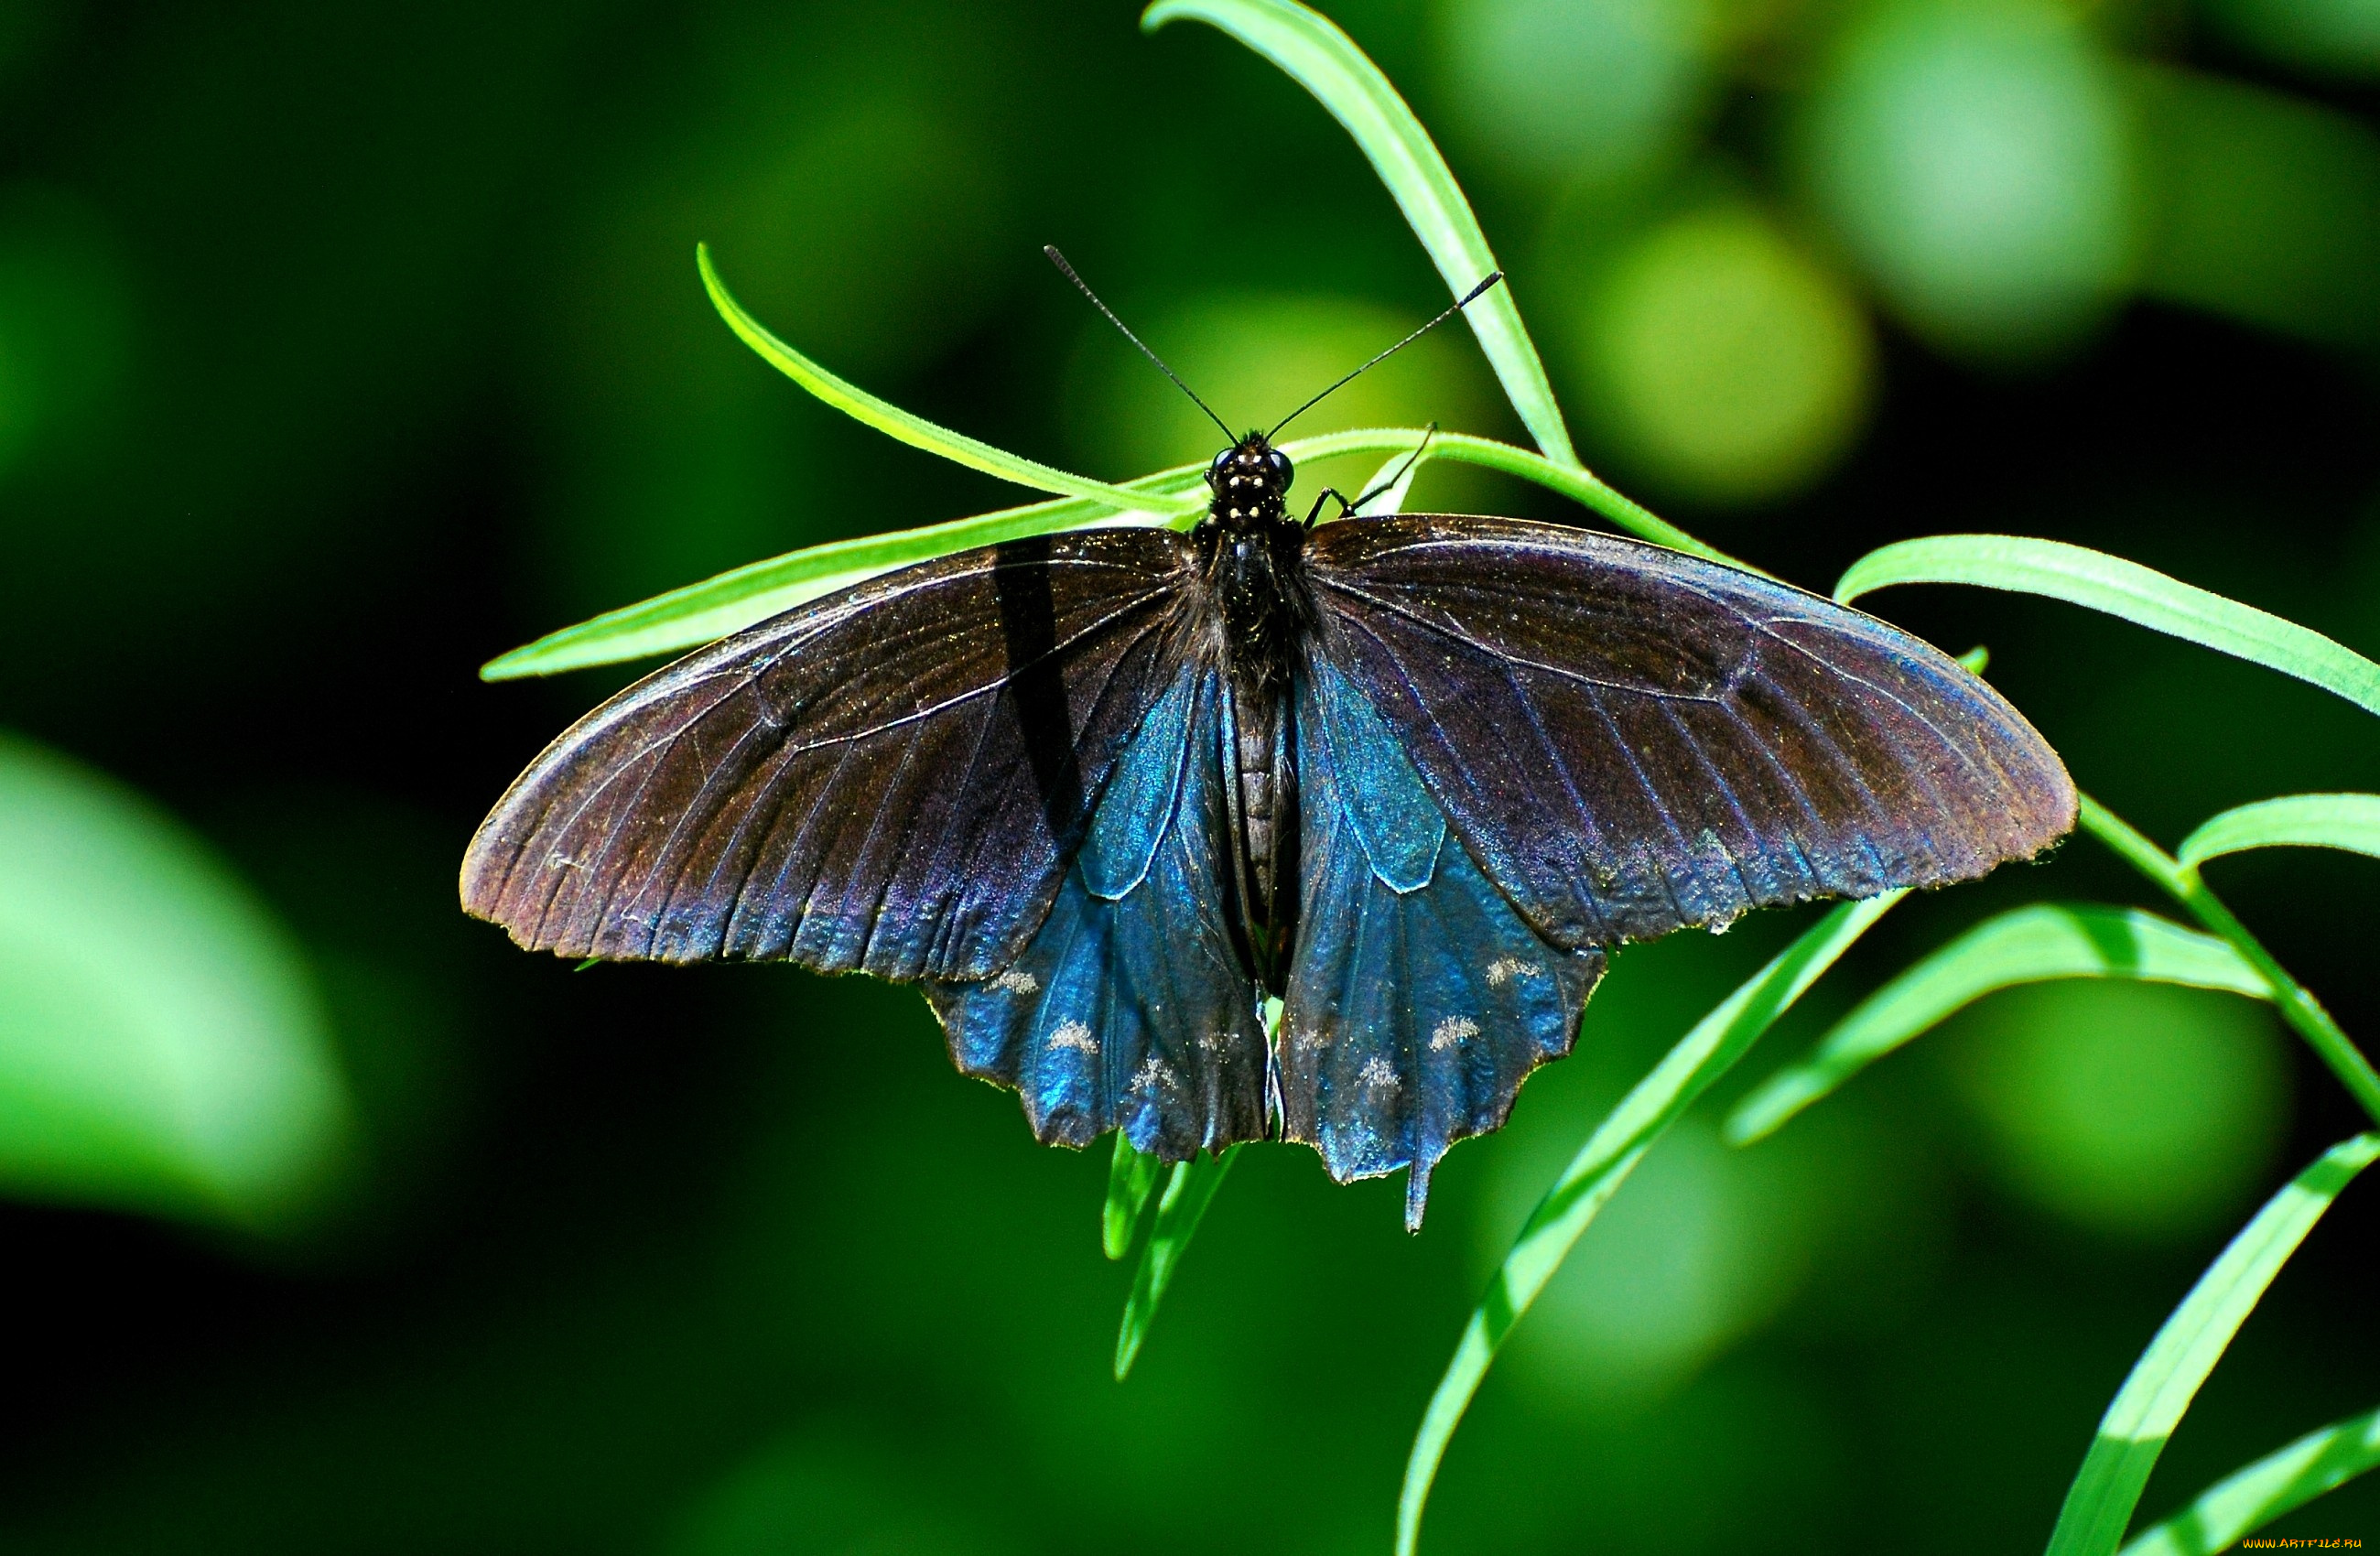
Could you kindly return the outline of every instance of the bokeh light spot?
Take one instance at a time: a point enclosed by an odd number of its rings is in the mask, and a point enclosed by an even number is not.
[[[2143,139],[2155,210],[2143,256],[2142,285],[2149,294],[2329,344],[2366,347],[2380,343],[2380,135],[2346,115],[2267,91],[2178,69],[2143,67],[2134,79],[2148,133]]]
[[[1668,1391],[1768,1317],[1801,1285],[1818,1228],[1808,1197],[1807,1165],[1788,1154],[1731,1152],[1707,1124],[1694,1119],[1678,1125],[1650,1152],[1581,1238],[1513,1339],[1521,1358],[1513,1375],[1548,1401],[1602,1410],[1626,1407]],[[1544,1176],[1516,1155],[1509,1192],[1517,1204],[1544,1190]]]
[[[1959,1091],[1982,1127],[1993,1165],[2004,1185],[2026,1201],[2086,1227],[2154,1240],[2193,1235],[2220,1224],[2258,1185],[2285,1124],[2288,1076],[2274,1023],[2265,1006],[2238,997],[2150,984],[2070,980],[2016,990],[1995,997],[1961,1022],[1969,1041],[1951,1063]]]
[[[1912,0],[1882,6],[1852,32],[1807,103],[1803,143],[1819,203],[1903,318],[1945,350],[1985,359],[2036,356],[2070,342],[2121,293],[2131,267],[2134,214],[2130,128],[2119,81],[2101,49],[2060,10],[2029,0]]]
[[[1531,178],[1607,178],[1638,170],[1678,143],[1709,96],[1708,49],[1716,30],[1706,0],[1451,0],[1440,18],[1448,93],[1463,129],[1496,158],[1495,169]]]
[[[112,1206],[261,1228],[277,1224],[318,1192],[345,1149],[351,1112],[322,1009],[301,954],[280,925],[206,845],[148,804],[97,774],[23,742],[0,736],[0,1190],[31,1198]]]
[[[1662,486],[1706,501],[1749,501],[1779,494],[1814,479],[1848,447],[1861,424],[1872,387],[1874,351],[1865,313],[1837,280],[1756,212],[1732,205],[1689,214],[1650,233],[1617,261],[1591,290],[1581,331],[1579,369],[1601,418],[1596,429],[1624,462]]]

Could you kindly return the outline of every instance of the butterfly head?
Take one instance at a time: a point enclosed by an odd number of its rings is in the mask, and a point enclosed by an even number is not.
[[[1253,432],[1216,456],[1205,475],[1212,492],[1210,520],[1230,529],[1243,531],[1285,521],[1286,496],[1294,477],[1293,465],[1285,454],[1271,446],[1264,434]]]

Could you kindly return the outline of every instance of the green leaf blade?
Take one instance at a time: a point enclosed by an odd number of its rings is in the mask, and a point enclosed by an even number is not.
[[[1200,488],[1203,465],[1177,467],[1125,484],[1143,507],[1120,512],[1105,502],[1067,499],[809,548],[746,565],[556,631],[492,660],[480,671],[483,679],[498,682],[684,651],[883,573],[981,545],[1096,526],[1179,524],[1182,517],[1162,504]],[[1664,522],[1590,475],[1500,441],[1457,433],[1439,433],[1428,455],[1511,473],[1586,505],[1646,541],[1730,565],[1757,571]],[[1390,466],[1420,443],[1424,429],[1360,429],[1287,441],[1281,449],[1299,465],[1353,452],[1392,456]]]
[[[1123,1130],[1116,1131],[1109,1186],[1102,1211],[1102,1246],[1107,1259],[1122,1260],[1131,1251],[1132,1244],[1162,1163],[1159,1158],[1135,1149]]]
[[[1102,525],[1172,523],[1173,516],[1155,506],[1121,513],[1102,503],[1075,499],[1014,508],[916,529],[810,547],[736,568],[554,632],[492,660],[480,670],[482,680],[498,681],[542,675],[680,651],[731,635],[776,614],[891,571],[968,549],[1028,537]],[[1171,470],[1147,479],[1160,493],[1184,478]]]
[[[2095,609],[2322,687],[2373,712],[2380,713],[2380,665],[2302,626],[2111,555],[2064,542],[2005,535],[1966,534],[1925,537],[1888,545],[1856,561],[1839,581],[1834,597],[1846,603],[1881,588],[1915,583],[1963,584],[2039,595]]]
[[[2363,1134],[2333,1147],[2272,1197],[2213,1262],[2155,1336],[2110,1404],[2070,1488],[2047,1547],[2047,1556],[2113,1556],[2162,1449],[2199,1390],[2274,1278],[2343,1189],[2380,1154],[2380,1135]]]
[[[2213,1485],[2182,1512],[2141,1533],[2124,1546],[2120,1556],[2214,1556],[2287,1513],[2380,1465],[2380,1409],[2324,1427],[2254,1462]]]
[[[1428,134],[1386,77],[1340,27],[1293,0],[1159,0],[1143,13],[1142,27],[1150,31],[1181,18],[1201,20],[1228,33],[1296,79],[1345,128],[1364,152],[1456,298],[1499,267],[1464,194]],[[1516,412],[1546,456],[1567,467],[1580,464],[1535,345],[1524,328],[1508,286],[1492,290],[1464,312]]]
[[[1609,1113],[1529,1217],[1469,1321],[1427,1406],[1410,1454],[1399,1502],[1395,1550],[1399,1556],[1414,1556],[1429,1490],[1449,1443],[1503,1341],[1563,1262],[1578,1238],[1654,1143],[1880,917],[1907,893],[1898,890],[1835,908],[1706,1015]]]
[[[1075,475],[1009,453],[914,415],[833,375],[772,334],[734,298],[717,274],[706,246],[698,245],[698,262],[703,283],[717,310],[737,336],[769,362],[825,403],[896,440],[997,478],[1044,492],[1087,500],[1119,512],[1148,504],[1148,495]],[[1170,510],[1188,514],[1204,510],[1203,500],[1183,499],[1168,504]]]
[[[2232,808],[2209,819],[2186,838],[2176,852],[2180,864],[2193,869],[2209,858],[2247,850],[2280,846],[2319,846],[2380,857],[2380,794],[2337,793],[2287,796]]]
[[[1127,1377],[1145,1340],[1156,1310],[1188,1245],[1220,1185],[1243,1147],[1235,1142],[1215,1156],[1202,1154],[1176,1164],[1159,1202],[1156,1222],[1144,1247],[1120,1327],[1114,1359],[1114,1375],[1120,1382]]]
[[[1817,1041],[1810,1057],[1774,1075],[1737,1106],[1725,1125],[1726,1137],[1738,1146],[1756,1142],[1877,1061],[1985,995],[2021,984],[2071,978],[2125,979],[2219,990],[2269,1000],[2267,980],[2227,942],[2143,911],[2082,905],[2042,904],[2018,908],[1987,919],[1907,969],[1862,1002]]]

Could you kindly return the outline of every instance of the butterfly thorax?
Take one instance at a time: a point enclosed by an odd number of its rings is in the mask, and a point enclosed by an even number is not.
[[[1213,493],[1210,509],[1192,535],[1230,688],[1227,749],[1221,754],[1230,766],[1237,928],[1257,975],[1276,991],[1293,939],[1297,863],[1295,762],[1289,709],[1291,666],[1314,614],[1304,575],[1305,528],[1286,515],[1286,494],[1294,472],[1289,460],[1254,432],[1213,461],[1207,477]]]

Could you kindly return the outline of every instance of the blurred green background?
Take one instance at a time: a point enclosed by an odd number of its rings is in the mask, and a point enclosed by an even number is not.
[[[0,18],[0,1216],[13,1255],[0,1356],[0,1550],[27,1551],[868,1553],[1383,1550],[1408,1437],[1487,1269],[1602,1105],[1801,921],[1791,914],[1628,951],[1589,1012],[1579,1055],[1532,1082],[1508,1131],[1451,1156],[1420,1238],[1401,1233],[1395,1182],[1334,1189],[1306,1150],[1252,1148],[1214,1207],[1128,1385],[1107,1376],[1126,1271],[1098,1253],[1105,1158],[1036,1148],[1011,1097],[953,1076],[913,992],[775,967],[568,970],[459,918],[452,881],[468,831],[520,764],[621,677],[482,687],[476,664],[540,632],[763,554],[1025,499],[840,420],[744,350],[708,310],[691,259],[700,238],[758,315],[834,369],[954,428],[1110,480],[1210,452],[1213,434],[1040,260],[1052,241],[1234,422],[1265,419],[1444,303],[1443,290],[1353,147],[1293,83],[1210,30],[1139,35],[1129,6],[1021,1],[171,6],[7,0]],[[1471,191],[1596,467],[1711,541],[1817,588],[1870,545],[1925,531],[2000,529],[2105,547],[2380,651],[2380,9],[2364,0],[1354,0],[1334,13],[1403,87]],[[2256,1198],[2357,1120],[2262,1007],[2216,993],[2058,984],[1992,999],[1759,1149],[1727,1150],[1706,1106],[1649,1159],[1517,1335],[1447,1462],[1425,1539],[1443,1551],[2001,1551],[2037,1549],[2102,1405],[2165,1312]],[[1873,603],[1954,651],[1975,643],[2090,790],[2168,843],[2215,808],[2286,791],[2376,786],[2367,716],[2303,685],[2042,601],[1903,590]],[[2372,1190],[2352,1191],[2254,1316],[2165,1457],[2143,1512],[2380,1394]],[[2283,853],[2221,862],[2215,882],[2350,1029],[2380,1034],[2370,861]],[[2139,898],[2134,881],[2088,843],[1896,913],[1744,1068],[1756,1076],[1907,958],[2022,896]],[[1469,339],[1442,332],[1301,429],[1402,419],[1518,435]],[[1539,492],[1432,468],[1415,502],[1576,518]],[[2380,1488],[2358,1485],[2280,1526],[2380,1539]]]

